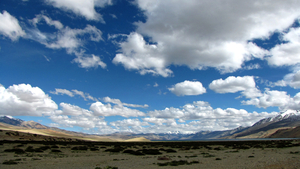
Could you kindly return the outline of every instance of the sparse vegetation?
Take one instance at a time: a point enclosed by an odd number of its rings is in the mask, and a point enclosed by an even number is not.
[[[133,159],[140,160],[147,159],[145,165],[166,166],[197,165],[196,168],[200,167],[200,163],[203,167],[207,163],[202,163],[198,160],[205,158],[211,158],[206,160],[210,161],[215,160],[219,164],[225,162],[234,155],[237,159],[247,157],[249,161],[253,161],[258,153],[265,150],[259,149],[254,149],[254,147],[265,147],[267,153],[276,153],[282,150],[284,155],[290,155],[291,157],[296,159],[300,153],[297,149],[287,149],[286,152],[284,149],[293,146],[298,147],[300,141],[250,141],[228,142],[146,142],[89,142],[75,141],[71,142],[45,141],[38,142],[30,141],[19,141],[15,142],[3,141],[0,142],[3,146],[1,157],[4,157],[1,165],[14,165],[18,164],[21,168],[31,162],[37,163],[37,160],[43,161],[59,158],[67,158],[71,157],[76,158],[94,156],[99,156],[100,161],[96,167],[104,169],[113,168],[114,164],[118,164],[119,169],[123,159],[119,157],[123,155],[126,157],[127,155],[142,156],[140,157],[130,157],[129,163]],[[102,162],[101,156],[110,156],[107,164]],[[248,152],[246,156],[240,153]],[[8,158],[13,156],[17,159],[10,159]],[[221,156],[224,153],[237,153],[235,154],[225,154]],[[104,167],[103,164],[112,165]],[[284,143],[288,144],[283,147]],[[195,150],[199,148],[200,150]],[[74,154],[75,152],[79,154]]]
[[[172,166],[186,165],[190,165],[195,163],[199,163],[199,161],[195,161],[189,162],[186,160],[182,160],[176,161],[175,159],[174,161],[162,163],[157,163],[158,166],[169,166],[167,165]]]
[[[8,160],[10,161],[5,161],[1,164],[8,165],[12,165],[19,164],[13,160]]]

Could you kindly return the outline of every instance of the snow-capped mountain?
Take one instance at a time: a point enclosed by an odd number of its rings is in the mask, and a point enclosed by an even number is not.
[[[172,134],[176,135],[183,134],[194,134],[194,132],[186,133],[182,133],[179,131],[169,131],[166,133],[164,134]]]
[[[273,122],[277,122],[285,119],[294,120],[299,120],[300,118],[300,112],[297,110],[287,110],[283,112],[278,113],[280,114],[274,117],[271,117],[263,119],[254,124],[253,126],[256,126],[261,125],[267,123]]]

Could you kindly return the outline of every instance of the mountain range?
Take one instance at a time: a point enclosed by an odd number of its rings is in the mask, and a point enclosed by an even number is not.
[[[31,133],[44,134],[51,136],[69,137],[78,138],[98,141],[102,140],[109,141],[139,140],[135,138],[140,138],[145,141],[148,140],[155,140],[159,141],[170,140],[196,140],[219,139],[241,139],[264,138],[300,138],[300,112],[296,110],[288,110],[280,113],[276,116],[263,119],[248,127],[239,127],[231,130],[219,131],[200,131],[196,133],[192,134],[182,134],[179,132],[172,132],[156,134],[154,133],[143,133],[139,134],[126,132],[122,133],[116,133],[104,135],[95,135],[76,132],[64,130],[54,127],[48,127],[36,122],[32,121],[25,121],[8,116],[0,116],[0,128],[5,129],[23,131],[30,131]]]

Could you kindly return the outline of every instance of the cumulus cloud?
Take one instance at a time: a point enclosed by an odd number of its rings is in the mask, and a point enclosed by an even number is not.
[[[143,121],[151,123],[155,123],[156,125],[160,125],[169,124],[176,123],[175,119],[168,119],[153,117],[145,117],[147,118],[143,118]]]
[[[146,126],[150,125],[146,122],[142,122],[138,119],[123,119],[125,120],[120,120],[112,122],[109,123],[113,126],[120,127],[138,126]]]
[[[278,107],[281,111],[284,111],[288,109],[298,110],[300,108],[299,101],[299,93],[296,94],[294,98],[287,94],[287,92],[285,91],[272,90],[266,89],[264,93],[260,96],[251,98],[250,100],[242,101],[243,104],[248,105],[253,105],[260,108],[274,107]]]
[[[116,105],[112,106],[111,104],[104,104],[100,102],[95,102],[90,106],[90,110],[94,112],[94,115],[99,116],[115,116],[132,117],[145,116],[145,113],[142,112],[136,109],[131,109],[127,107],[121,106],[123,105]]]
[[[158,133],[164,131],[164,132],[173,131],[179,131],[183,133],[191,133],[198,132],[202,130],[221,130],[232,129],[241,126],[248,126],[252,125],[259,120],[264,118],[274,116],[278,114],[275,112],[270,113],[264,112],[259,113],[255,112],[247,112],[246,110],[242,109],[229,108],[225,109],[217,108],[216,109],[212,108],[208,102],[198,101],[191,104],[187,104],[180,108],[176,108],[172,107],[161,110],[150,111],[147,115],[151,117],[142,118],[144,121],[157,124],[147,127],[147,131],[152,131]],[[182,121],[193,120],[189,122],[184,124],[180,124],[176,123],[175,119],[178,119],[178,122]]]
[[[241,91],[243,91],[256,88],[256,84],[253,76],[246,76],[242,77],[238,76],[239,77],[230,76],[224,80],[222,79],[215,80],[210,83],[209,86],[210,89],[218,93],[235,93]]]
[[[146,108],[150,107],[146,104],[142,105],[134,104],[123,103],[118,99],[113,99],[109,97],[104,97],[103,100],[104,102],[109,103],[110,103],[116,104],[120,106],[135,107]]]
[[[95,20],[100,21],[103,23],[105,23],[103,18],[102,15],[96,12],[95,7],[103,7],[107,5],[111,5],[112,4],[111,0],[44,0],[55,7],[59,8],[66,11],[70,11],[80,16],[82,16],[86,18],[88,20]]]
[[[289,85],[291,87],[295,89],[296,89],[300,88],[300,67],[298,66],[294,66],[292,69],[292,73],[290,73],[286,75],[285,75],[283,79],[276,82],[270,82],[270,84],[269,84],[271,87],[278,86],[284,87]]]
[[[8,13],[7,11],[3,11],[3,13],[0,13],[0,21],[1,19],[0,26],[0,34],[1,34],[9,38],[13,41],[15,41],[19,39],[19,37],[24,37],[26,34],[24,30],[23,30],[19,24],[18,20],[13,16]]]
[[[0,86],[0,114],[4,115],[19,116],[35,116],[50,115],[54,113],[54,112],[58,107],[56,103],[38,87],[32,87],[31,85],[27,84],[20,84],[18,85],[14,85],[7,88],[7,89],[2,86]]]
[[[93,68],[91,67],[97,68],[99,66],[104,69],[105,69],[107,65],[102,61],[101,61],[100,57],[93,54],[92,53],[92,57],[88,57],[80,55],[77,55],[77,58],[74,59],[74,62],[78,63],[81,68]]]
[[[58,113],[61,114],[66,115],[77,116],[81,115],[88,116],[92,116],[92,112],[88,110],[80,108],[79,106],[73,105],[66,103],[60,103],[60,107],[62,108],[62,111]]]
[[[143,10],[147,18],[146,22],[136,22],[137,30],[129,35],[125,41],[120,43],[121,50],[115,57],[113,61],[117,64],[121,64],[127,69],[132,70],[136,70],[142,74],[150,73],[155,75],[168,76],[172,75],[172,70],[168,67],[171,65],[185,65],[192,69],[203,69],[209,67],[215,68],[222,73],[233,72],[243,67],[244,63],[254,58],[258,58],[263,59],[269,52],[259,47],[250,41],[254,39],[267,38],[275,31],[282,31],[291,26],[300,15],[299,8],[300,2],[296,1],[289,2],[285,1],[272,2],[274,1],[263,2],[256,0],[252,1],[224,0],[213,1],[205,0],[201,1],[193,0],[183,4],[181,0],[136,0],[137,6]],[[146,42],[143,36],[150,40]]]
[[[283,41],[286,41],[286,43],[279,44],[270,50],[271,56],[267,58],[267,60],[270,65],[279,66],[288,66],[295,65],[299,63],[300,63],[300,28],[290,28],[288,32],[287,33],[283,33],[282,38]]]
[[[159,53],[159,49],[157,45],[151,44],[147,44],[141,34],[135,33],[131,33],[131,34],[127,36],[127,41],[120,43],[122,53],[117,54],[113,60],[114,65],[115,64],[122,64],[126,69],[133,70],[138,70],[141,75],[143,75],[149,73],[155,75],[160,75],[164,77],[170,76],[173,72],[170,69],[166,68],[167,64],[165,58],[164,60],[164,56]]]
[[[195,81],[190,81],[186,80],[183,82],[181,82],[174,85],[173,87],[167,89],[176,95],[178,96],[193,95],[199,95],[205,93],[206,93],[206,89],[203,86],[201,82]]]
[[[60,125],[58,126],[69,127],[73,127],[75,126],[82,127],[86,130],[90,130],[96,128],[106,128],[108,127],[106,122],[105,122],[103,118],[92,116],[82,116],[84,115],[72,116],[70,117],[66,115],[53,115],[49,117],[54,123],[55,125],[58,124]]]

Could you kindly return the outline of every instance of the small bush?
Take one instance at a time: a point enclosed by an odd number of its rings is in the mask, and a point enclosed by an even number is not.
[[[177,153],[177,151],[172,149],[171,149],[164,150],[168,153]]]
[[[99,149],[95,147],[91,147],[90,150],[91,151],[99,151]]]
[[[22,149],[16,148],[12,149],[7,149],[3,151],[6,152],[14,152],[16,154],[23,154],[26,152]]]
[[[52,149],[51,152],[56,153],[61,153],[63,151],[56,149]]]
[[[123,151],[123,153],[125,153],[135,155],[146,155],[138,151],[130,150],[131,149],[127,150]]]
[[[171,158],[167,157],[158,157],[157,160],[171,160]]]
[[[86,146],[76,146],[72,148],[70,149],[72,150],[88,150],[88,147]]]
[[[19,164],[13,160],[8,160],[10,161],[5,161],[1,164],[8,165],[12,165]]]

